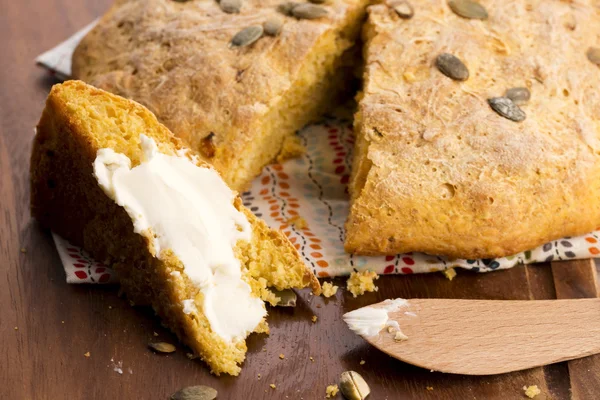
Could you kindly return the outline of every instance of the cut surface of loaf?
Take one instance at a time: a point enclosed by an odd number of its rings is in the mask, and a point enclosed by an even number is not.
[[[73,77],[146,105],[177,136],[184,139],[217,168],[227,183],[236,190],[241,190],[279,153],[286,138],[328,109],[339,90],[347,86],[350,68],[342,68],[347,60],[342,56],[350,49],[359,33],[368,0],[333,0],[321,6],[327,10],[327,15],[317,19],[298,19],[279,12],[280,0],[245,0],[239,13],[228,14],[222,11],[217,1],[123,0],[115,3],[98,24],[79,44],[73,55]],[[265,35],[251,45],[240,47],[229,46],[233,36],[244,28],[263,25],[270,18],[284,23],[278,36]]]
[[[466,19],[453,13],[446,1],[425,0],[413,3],[414,17],[403,20],[394,10],[383,4],[369,6],[368,20],[363,30],[365,63],[363,90],[355,118],[356,146],[350,187],[351,210],[346,226],[346,250],[362,254],[392,254],[415,251],[466,259],[502,257],[533,248],[553,239],[590,232],[600,225],[600,68],[588,59],[587,50],[600,44],[600,3],[589,0],[570,2],[532,0],[480,1],[489,14],[486,20]],[[488,104],[488,99],[501,96],[513,87],[527,87],[531,94],[530,101],[520,106],[527,116],[523,122],[515,122],[499,115]],[[470,76],[465,82],[451,79],[436,68],[435,60],[440,53],[451,53],[466,65]]]
[[[218,178],[217,173],[164,127],[149,110],[134,102],[95,88],[78,81],[70,81],[53,87],[38,125],[31,158],[31,213],[41,224],[89,252],[95,259],[113,267],[127,296],[137,304],[150,304],[163,321],[174,333],[209,365],[214,373],[238,374],[246,352],[245,336],[234,340],[225,340],[215,329],[203,310],[206,292],[187,273],[189,265],[183,263],[176,253],[178,247],[164,248],[157,255],[155,239],[161,235],[158,229],[136,233],[130,211],[118,205],[100,185],[99,170],[94,164],[102,152],[110,152],[128,158],[133,169],[150,161],[141,146],[144,141],[155,143],[158,153],[180,161],[182,156],[193,169],[205,169]],[[239,240],[230,246],[241,271],[242,281],[249,286],[252,297],[274,302],[275,297],[268,287],[279,289],[311,287],[316,294],[320,292],[319,282],[300,260],[297,252],[282,233],[270,229],[243,206],[240,199],[221,182],[223,187],[231,192],[231,208],[244,218],[251,230],[250,240]],[[263,319],[248,331],[268,332],[267,324]],[[230,298],[227,303],[235,307],[242,307],[237,298]],[[114,170],[115,164],[107,163],[108,170]],[[220,210],[201,210],[210,214]],[[213,188],[199,188],[209,193]]]

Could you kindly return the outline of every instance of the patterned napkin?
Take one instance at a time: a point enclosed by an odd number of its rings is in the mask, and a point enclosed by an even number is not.
[[[263,172],[253,183],[250,190],[242,194],[244,205],[274,228],[280,229],[285,233],[304,259],[318,277],[329,277],[347,275],[354,270],[373,270],[380,274],[407,274],[439,271],[454,267],[483,272],[509,268],[521,264],[559,260],[600,257],[600,231],[577,237],[566,238],[547,243],[535,249],[504,258],[472,260],[451,260],[447,258],[418,253],[411,253],[380,257],[353,256],[343,251],[344,224],[349,208],[347,185],[350,174],[354,139],[350,119],[330,116],[324,118],[320,123],[307,126],[298,133],[308,152],[300,158],[266,167]],[[53,235],[69,283],[110,283],[118,280],[110,268],[95,261],[81,249],[72,245],[57,235]],[[58,77],[67,79],[71,71],[71,55],[78,42],[94,25],[95,21],[61,44],[38,57],[35,61]]]

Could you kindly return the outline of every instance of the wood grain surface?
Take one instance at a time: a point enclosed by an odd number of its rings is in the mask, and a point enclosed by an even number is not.
[[[482,275],[462,272],[451,282],[440,274],[388,277],[378,280],[380,291],[354,299],[344,290],[331,299],[317,298],[302,290],[296,309],[270,309],[271,336],[251,336],[247,360],[240,377],[213,377],[201,362],[187,360],[184,347],[170,355],[156,355],[146,348],[148,341],[158,339],[175,343],[174,337],[165,330],[149,309],[131,307],[117,295],[117,287],[82,286],[67,285],[58,256],[48,233],[41,230],[29,214],[28,163],[34,127],[42,110],[44,100],[54,80],[33,64],[35,56],[58,43],[105,11],[111,0],[0,0],[0,349],[0,399],[164,399],[183,386],[201,384],[213,386],[219,391],[219,399],[324,399],[326,386],[336,382],[341,372],[354,369],[362,374],[372,388],[371,399],[523,399],[523,385],[537,385],[543,393],[535,399],[567,399],[571,396],[582,399],[598,398],[600,368],[596,357],[502,375],[476,377],[435,373],[405,364],[382,353],[348,330],[341,318],[342,313],[390,298],[555,299],[558,288],[560,297],[589,297],[598,294],[589,288],[593,271],[589,262],[550,267],[546,264],[524,267]],[[319,318],[315,324],[309,320],[314,314]],[[571,265],[578,266],[571,275]]]

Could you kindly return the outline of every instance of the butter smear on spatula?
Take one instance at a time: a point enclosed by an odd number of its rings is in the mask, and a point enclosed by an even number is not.
[[[389,299],[377,305],[379,307],[364,307],[347,313],[343,315],[343,319],[352,331],[363,337],[370,337],[378,335],[381,330],[387,327],[392,327],[396,333],[395,340],[405,340],[409,338],[401,332],[399,324],[395,321],[388,318],[388,313],[397,311],[401,308],[409,305],[408,301],[404,299],[399,299],[389,300]]]

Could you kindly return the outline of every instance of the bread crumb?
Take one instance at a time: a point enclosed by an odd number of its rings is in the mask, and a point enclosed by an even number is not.
[[[371,292],[378,291],[378,287],[374,285],[374,280],[378,279],[379,275],[373,271],[367,271],[360,272],[352,272],[349,279],[347,281],[347,289],[352,293],[355,298],[360,295],[362,295],[366,292]]]
[[[18,330],[18,327],[16,326],[15,325],[14,330]]]
[[[429,386],[428,387],[427,385],[426,390],[431,391],[435,390],[434,389],[433,387]]]
[[[316,315],[313,315],[311,319],[313,323],[316,323],[318,318]]]
[[[63,324],[66,322],[63,320],[60,322]]]
[[[455,268],[449,268],[447,269],[442,271],[448,280],[452,281],[457,274]]]
[[[23,248],[20,249],[21,253],[26,253],[27,251],[27,249],[23,247]]]
[[[186,353],[186,357],[191,360],[197,358],[197,356],[196,356],[192,353]]]
[[[113,307],[109,305],[108,308],[108,309],[112,309]]]
[[[261,378],[261,374],[259,373],[257,375],[259,381]]]
[[[313,357],[311,355],[309,358],[311,362],[314,362],[315,361]]]
[[[158,337],[159,336],[157,332],[153,332],[153,336]]]
[[[91,355],[89,351],[85,353],[84,352],[84,356],[87,358],[89,358]]]
[[[537,385],[533,385],[529,386],[525,386],[523,387],[524,393],[527,397],[532,398],[533,398],[540,394],[541,392]]]
[[[308,224],[304,218],[300,216],[296,216],[289,218],[287,221],[288,224],[292,225],[296,228],[302,230],[302,229],[306,229],[308,226]]]
[[[285,357],[285,356],[283,353],[279,355],[280,360],[281,359],[284,359]]]
[[[405,72],[403,75],[403,77],[407,82],[411,83],[416,81],[416,79],[415,75],[411,72]]]
[[[273,389],[276,389],[276,385],[273,383],[272,382],[269,386]]]
[[[367,362],[365,360],[361,360],[359,363],[361,365],[363,365]]]
[[[397,331],[394,337],[394,340],[397,341],[401,341],[408,340],[408,336],[407,336],[403,333],[401,331]]]
[[[387,329],[388,333],[392,333],[394,332],[394,328],[392,326],[388,326]]]
[[[326,398],[332,398],[336,396],[339,391],[339,390],[338,386],[334,384],[335,385],[331,385],[327,386],[326,391]]]
[[[276,159],[277,163],[282,163],[287,160],[300,157],[306,153],[306,149],[298,136],[294,135],[292,136],[288,136],[284,139],[281,151],[280,152]]]
[[[322,285],[322,292],[323,296],[328,298],[335,295],[339,287],[332,284],[333,283],[328,282],[324,282]]]

